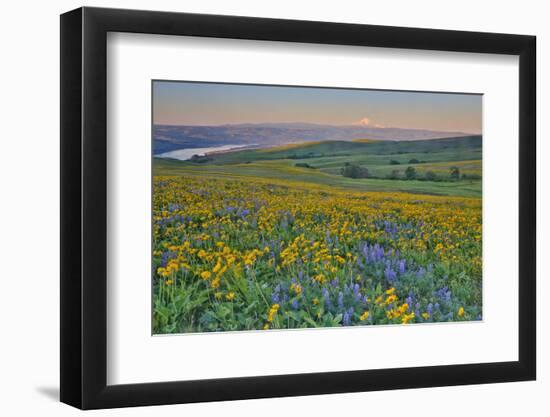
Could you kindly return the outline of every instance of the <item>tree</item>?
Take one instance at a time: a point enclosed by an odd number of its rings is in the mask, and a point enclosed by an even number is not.
[[[414,158],[409,160],[409,164],[418,164],[421,162],[418,159]]]
[[[409,166],[405,171],[405,175],[408,180],[411,180],[416,179],[417,175],[415,168]]]
[[[194,154],[189,160],[194,163],[205,163],[213,160],[213,158],[205,155],[202,155]]]
[[[450,168],[450,175],[451,179],[455,180],[459,180],[460,178],[460,172],[458,167],[454,166]]]
[[[435,181],[437,178],[436,174],[432,171],[426,171],[425,175],[425,179],[428,181]]]
[[[400,165],[400,162],[396,160],[392,159],[391,161],[390,159],[390,165]]]
[[[370,175],[368,169],[368,168],[353,164],[349,164],[349,165],[344,166],[341,171],[343,176],[345,177],[352,178],[368,178]]]
[[[392,170],[388,178],[394,180],[399,179],[400,175],[399,176],[400,172],[399,170]]]

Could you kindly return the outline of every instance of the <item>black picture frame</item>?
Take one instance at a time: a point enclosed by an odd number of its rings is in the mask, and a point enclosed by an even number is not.
[[[303,21],[162,12],[93,8],[85,7],[63,14],[61,18],[61,356],[61,401],[82,409],[89,409],[289,396],[535,380],[536,374],[536,42],[533,36]],[[108,32],[120,32],[328,44],[517,55],[519,59],[519,361],[507,362],[265,376],[107,386],[107,267],[107,180],[106,41]]]

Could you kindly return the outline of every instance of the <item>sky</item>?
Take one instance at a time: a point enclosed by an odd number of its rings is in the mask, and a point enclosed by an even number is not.
[[[482,95],[474,94],[433,93],[378,90],[276,86],[260,85],[207,83],[195,82],[153,81],[153,122],[157,124],[178,125],[217,125],[247,123],[310,123],[330,125],[356,125],[444,131],[456,131],[475,134],[481,133],[482,119]]]

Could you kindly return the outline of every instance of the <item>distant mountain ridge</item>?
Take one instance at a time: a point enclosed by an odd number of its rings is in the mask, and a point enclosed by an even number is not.
[[[211,126],[157,125],[153,125],[154,155],[175,150],[187,148],[201,148],[228,145],[254,145],[260,147],[264,147],[301,142],[324,141],[349,141],[361,138],[365,138],[389,141],[406,141],[467,136],[472,134],[461,132],[436,131],[419,129],[387,128],[363,126],[339,126],[304,123],[261,123],[257,124],[247,123],[245,124],[232,124]]]

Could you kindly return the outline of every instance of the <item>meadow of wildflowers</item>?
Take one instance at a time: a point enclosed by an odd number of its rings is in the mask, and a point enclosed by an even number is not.
[[[481,320],[482,309],[481,198],[447,197],[386,192],[361,192],[282,180],[222,178],[218,179],[187,176],[154,176],[153,204],[153,329],[155,334],[174,333],[424,323]]]

